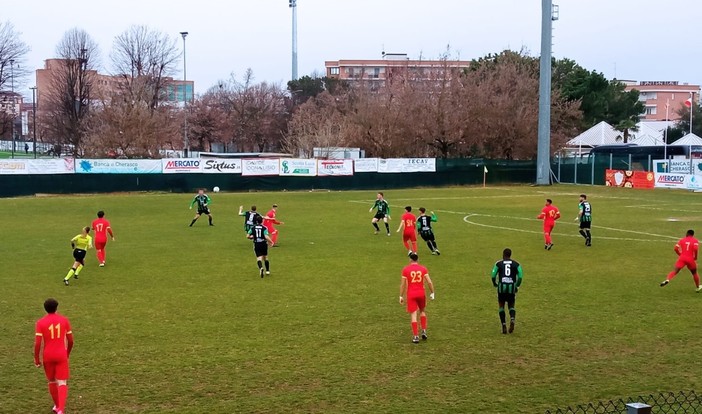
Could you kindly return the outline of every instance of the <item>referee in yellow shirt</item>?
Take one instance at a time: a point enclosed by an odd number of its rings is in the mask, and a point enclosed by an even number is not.
[[[64,279],[64,284],[68,287],[71,276],[78,280],[79,273],[84,268],[84,260],[86,256],[87,250],[93,247],[92,238],[89,234],[90,230],[90,227],[84,227],[81,233],[71,239],[71,245],[73,249],[73,253],[74,263]]]

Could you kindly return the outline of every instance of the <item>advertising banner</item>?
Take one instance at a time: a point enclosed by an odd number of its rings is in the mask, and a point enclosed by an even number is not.
[[[436,164],[434,158],[393,158],[391,159],[380,159],[378,163],[378,172],[383,173],[400,173],[423,172],[436,172]]]
[[[0,174],[6,175],[10,174],[14,175],[19,174],[29,174],[27,165],[26,160],[8,159],[0,160]]]
[[[205,173],[219,173],[242,174],[242,159],[201,159],[200,172]]]
[[[279,175],[280,169],[279,158],[256,158],[254,159],[241,159],[241,172],[243,176],[251,176],[274,175]]]
[[[196,159],[162,159],[162,170],[164,174],[175,173],[221,173],[240,174],[242,170],[241,167],[242,164],[241,159],[205,159],[200,158]]]
[[[607,169],[605,172],[605,185],[610,186],[630,188],[655,188],[654,172],[621,170],[613,170]]]
[[[701,177],[690,174],[655,173],[655,187],[660,188],[671,188],[691,190],[697,190],[702,189],[702,179]]]
[[[201,159],[161,159],[162,167],[162,171],[164,174],[175,173],[197,173],[201,172],[200,169]]]
[[[378,172],[378,158],[363,158],[354,160],[354,170],[356,173],[369,172]]]
[[[354,171],[353,166],[353,160],[349,159],[338,159],[336,160],[331,159],[327,160],[317,160],[317,176],[344,176],[353,175]]]
[[[653,160],[655,173],[691,174],[702,176],[702,161],[698,160],[692,160],[692,166],[689,159],[674,159],[670,160]]]
[[[317,159],[294,159],[280,159],[280,176],[317,176]]]
[[[73,174],[75,171],[75,163],[73,158],[65,158],[61,159],[57,158],[58,159],[33,159],[27,160],[27,165],[29,174]]]
[[[0,160],[0,174],[11,174],[15,175],[22,174],[42,174],[46,175],[55,174],[70,174],[74,173],[74,160],[71,158],[63,159],[12,159]]]
[[[147,160],[125,159],[75,159],[75,172],[79,174],[157,174],[162,172],[162,164],[161,160]]]

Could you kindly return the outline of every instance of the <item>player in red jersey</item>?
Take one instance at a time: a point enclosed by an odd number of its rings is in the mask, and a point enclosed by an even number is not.
[[[555,221],[560,218],[560,213],[557,207],[552,204],[552,199],[546,199],[546,203],[540,214],[536,217],[539,219],[543,219],[544,221],[543,225],[545,244],[544,249],[549,250],[553,247],[551,233],[555,225]]]
[[[42,366],[42,359],[45,373],[48,380],[49,392],[55,404],[53,410],[56,414],[63,414],[65,407],[68,389],[67,382],[69,378],[69,365],[68,361],[74,342],[70,322],[64,316],[57,314],[58,301],[50,297],[43,303],[47,315],[37,321],[35,332],[34,355],[34,363],[36,367]],[[43,341],[43,358],[40,360],[40,352]]]
[[[690,271],[693,277],[696,287],[696,291],[699,293],[702,289],[700,286],[700,279],[697,270],[697,266],[696,262],[699,248],[699,241],[694,236],[694,230],[688,230],[685,237],[679,240],[673,249],[679,257],[675,265],[674,270],[669,273],[664,281],[660,283],[661,287],[666,286],[679,272],[683,267],[687,267]]]
[[[272,247],[277,247],[278,231],[275,227],[275,225],[283,225],[284,223],[277,220],[276,215],[278,205],[273,203],[272,209],[266,213],[263,223],[267,230],[273,243]]]
[[[407,205],[405,208],[405,213],[402,215],[400,225],[397,230],[397,232],[403,231],[403,243],[406,249],[408,249],[408,255],[412,254],[413,252],[417,252],[417,236],[416,229],[415,225],[417,220],[415,215],[411,213],[412,207]],[[409,246],[411,241],[411,247]]]
[[[105,267],[105,247],[107,243],[107,233],[109,233],[112,241],[115,241],[114,235],[108,220],[104,218],[105,213],[102,210],[97,212],[97,218],[92,223],[92,228],[95,233],[95,238],[94,242],[98,261],[100,267]]]
[[[427,340],[427,318],[425,310],[426,302],[424,283],[426,281],[430,290],[430,299],[434,300],[435,295],[434,286],[426,268],[418,264],[418,257],[416,253],[409,254],[410,264],[403,269],[400,290],[399,303],[404,304],[406,295],[407,312],[411,314],[411,324],[413,335],[412,343],[419,343],[417,316],[419,310],[422,332],[422,339]]]

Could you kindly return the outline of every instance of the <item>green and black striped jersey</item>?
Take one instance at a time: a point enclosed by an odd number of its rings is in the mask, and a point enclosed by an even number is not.
[[[583,222],[590,222],[592,221],[592,217],[591,215],[592,211],[590,203],[587,201],[583,201],[579,203],[580,217],[580,221]]]
[[[493,284],[497,289],[498,293],[503,293],[512,294],[516,293],[522,282],[522,267],[517,261],[511,260],[501,260],[496,262],[493,268],[491,277]]]
[[[376,200],[372,208],[377,208],[377,213],[381,214],[390,215],[390,208],[388,202],[384,199],[380,200]]]

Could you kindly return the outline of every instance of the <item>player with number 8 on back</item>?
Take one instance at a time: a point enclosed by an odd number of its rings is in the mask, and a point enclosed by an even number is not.
[[[435,294],[434,286],[426,268],[418,264],[418,255],[414,252],[409,255],[410,260],[410,264],[403,268],[401,281],[399,301],[400,304],[404,304],[406,299],[407,312],[410,313],[413,336],[412,342],[416,344],[419,343],[419,337],[417,315],[419,311],[422,331],[421,335],[423,340],[427,340],[427,318],[425,310],[426,302],[424,283],[428,284],[430,291],[429,299],[434,300]]]
[[[493,286],[497,288],[498,297],[499,313],[503,335],[508,332],[506,321],[505,305],[507,303],[510,317],[509,334],[514,331],[516,312],[515,306],[516,294],[522,282],[522,266],[516,261],[511,259],[512,251],[507,247],[503,252],[503,259],[496,262],[493,268],[491,276]]]

